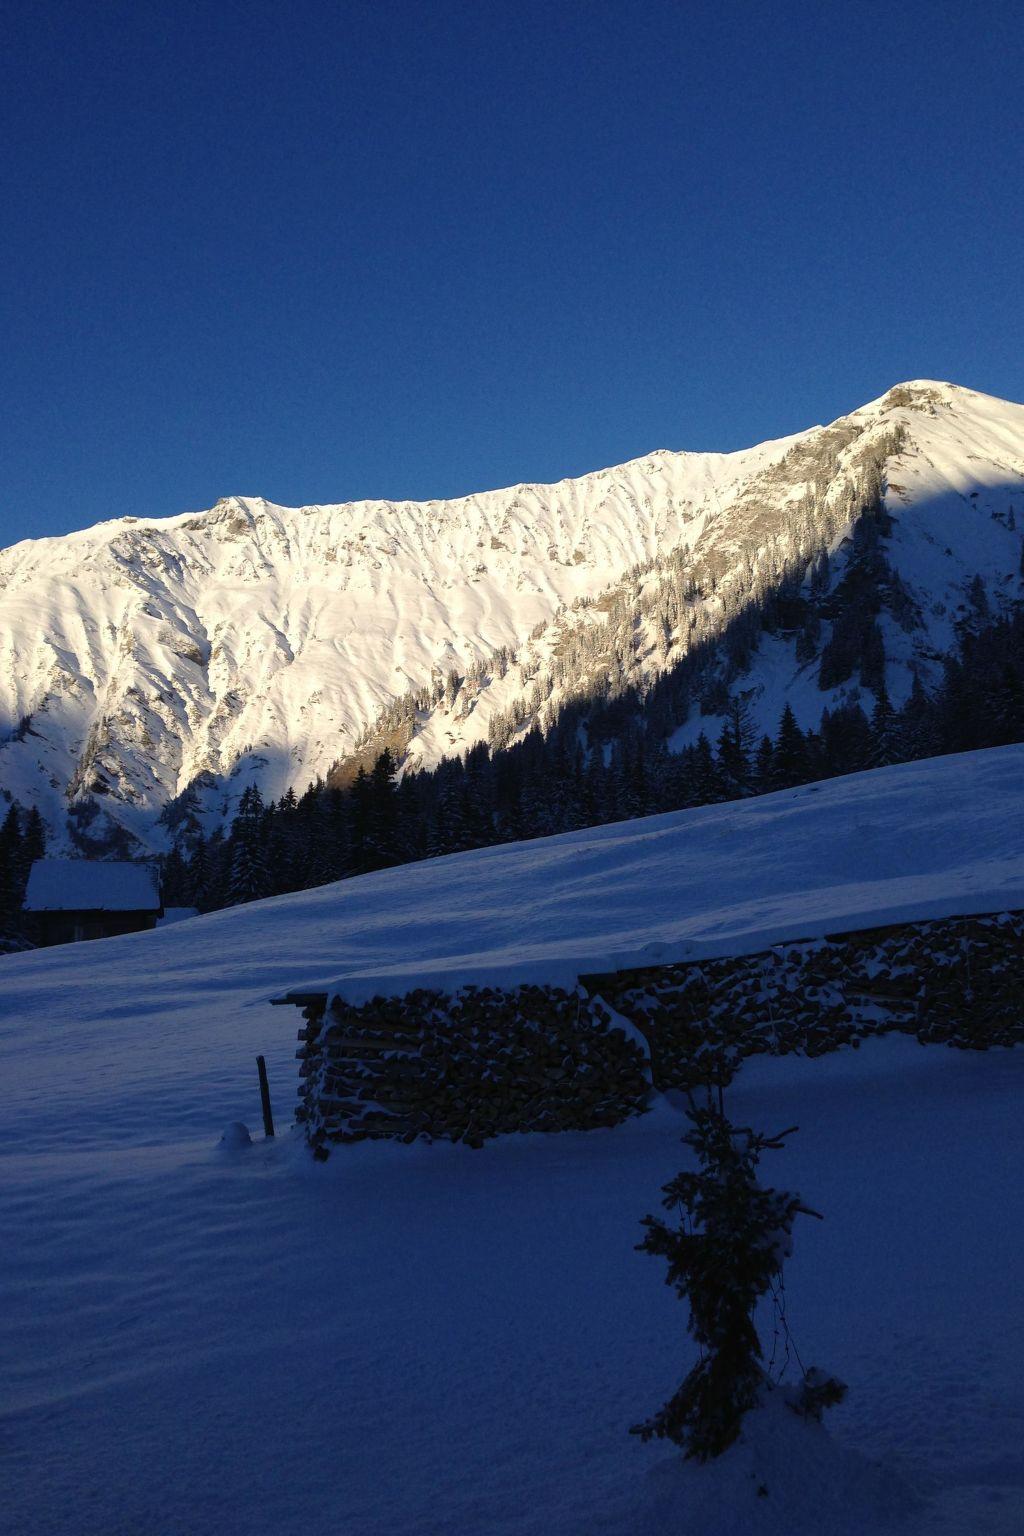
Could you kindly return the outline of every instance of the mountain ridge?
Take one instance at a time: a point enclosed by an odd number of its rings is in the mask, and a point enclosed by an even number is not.
[[[122,848],[161,847],[160,812],[190,785],[199,785],[209,822],[229,814],[250,781],[272,798],[366,752],[399,711],[407,767],[424,767],[486,739],[494,743],[548,717],[584,682],[613,687],[657,675],[714,628],[730,589],[771,581],[771,572],[830,551],[840,579],[844,546],[866,495],[881,495],[898,528],[899,573],[922,614],[914,646],[890,636],[893,692],[905,694],[912,671],[949,647],[954,624],[933,613],[978,573],[998,605],[1014,585],[1020,553],[1004,525],[993,541],[992,520],[1014,518],[1011,496],[1024,489],[1024,408],[939,381],[914,379],[834,422],[727,454],[656,451],[624,464],[546,486],[523,484],[442,502],[370,501],[283,509],[258,498],[226,497],[209,510],[165,519],[117,518],[59,538],[24,541],[0,552],[0,791],[39,807],[56,834],[72,847],[113,837]],[[628,653],[599,632],[631,615],[637,642]],[[950,518],[950,497],[972,510],[967,536]],[[565,677],[565,656],[587,676]],[[935,560],[939,535],[950,555]]]

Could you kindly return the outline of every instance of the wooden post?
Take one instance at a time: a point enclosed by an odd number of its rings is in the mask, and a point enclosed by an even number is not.
[[[257,1060],[265,1135],[270,1138],[274,1137],[274,1129],[268,1079],[265,1060],[264,1056],[258,1055]]]

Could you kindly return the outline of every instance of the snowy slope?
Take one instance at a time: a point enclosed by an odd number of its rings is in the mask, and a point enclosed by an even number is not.
[[[752,589],[771,589],[781,568],[798,571],[801,594],[811,591],[815,554],[831,556],[830,590],[834,591],[849,558],[851,524],[876,473],[891,524],[884,553],[902,588],[900,611],[880,614],[889,696],[901,705],[909,694],[915,670],[927,686],[941,677],[941,659],[955,647],[958,625],[969,615],[968,588],[980,576],[993,614],[1021,596],[1024,495],[1024,408],[951,385],[915,380],[826,427],[793,438],[782,458],[756,471],[721,516],[709,518],[690,541],[648,562],[606,593],[595,607],[560,612],[501,668],[469,680],[458,696],[418,715],[407,758],[424,766],[483,738],[501,744],[535,721],[546,726],[573,695],[627,682],[640,684],[679,661],[698,641],[718,638]],[[750,667],[729,680],[731,693],[744,696],[755,733],[774,735],[787,702],[804,728],[818,728],[823,708],[859,698],[870,715],[875,697],[855,681],[822,691],[818,682],[818,657],[830,631],[826,622],[813,661],[800,661],[795,633],[762,636]],[[674,750],[693,742],[702,731],[715,741],[724,717],[696,709],[669,742]]]
[[[744,954],[774,942],[894,921],[1024,907],[1024,744],[885,768],[752,799],[457,854],[198,917],[149,932],[3,958],[2,1009],[10,1021],[72,1019],[108,1053],[120,1092],[133,1096],[138,1032],[173,1033],[182,1071],[225,1074],[211,1054],[212,1014],[235,1022],[217,1026],[216,1038],[280,1038],[290,1109],[297,1083],[292,1055],[294,1018],[269,1011],[268,1000],[286,990],[341,985],[352,998],[427,983],[450,986],[469,981],[552,980],[572,984],[578,972],[703,955]],[[4,1134],[33,1141],[47,1123],[49,1094],[67,1072],[70,1092],[75,1060],[57,1055],[29,1087],[21,1118],[9,1109]],[[152,1083],[131,1113],[145,1116],[153,1098],[176,1089]],[[13,1040],[23,1022],[4,1029]]]
[[[161,845],[154,819],[166,802],[202,775],[209,816],[231,811],[243,786],[255,778],[270,797],[307,783],[395,718],[409,763],[419,766],[557,711],[560,701],[599,678],[643,677],[670,665],[721,622],[730,591],[825,541],[839,552],[867,481],[881,473],[895,521],[889,554],[912,596],[913,623],[886,623],[892,693],[901,699],[915,663],[926,675],[951,644],[972,575],[983,575],[994,607],[1019,594],[1020,540],[1013,508],[1024,509],[1024,408],[953,386],[916,381],[826,427],[732,455],[662,453],[554,486],[520,486],[451,502],[355,504],[284,509],[256,499],[230,498],[208,512],[163,520],[124,518],[63,538],[22,543],[0,554],[0,790],[40,807],[60,837],[70,805],[80,837],[100,839],[113,821],[150,846]],[[787,641],[766,641],[745,684],[761,724],[773,729],[784,697],[791,697],[803,722],[817,721],[823,699]],[[687,571],[700,574],[703,592],[666,634],[646,617]],[[452,672],[468,679],[460,688],[443,687]]]
[[[128,936],[3,959],[0,993],[0,1526],[21,1536],[541,1536],[821,1536],[1011,1535],[1024,1517],[1021,1156],[1024,1053],[964,1054],[891,1038],[818,1060],[748,1062],[729,1095],[735,1117],[768,1128],[802,1126],[765,1173],[826,1213],[801,1228],[787,1274],[788,1315],[802,1358],[838,1371],[852,1388],[825,1433],[768,1413],[724,1462],[700,1470],[626,1433],[670,1393],[690,1361],[683,1316],[657,1262],[634,1251],[641,1219],[681,1161],[680,1125],[667,1108],[610,1132],[503,1139],[483,1149],[364,1146],[316,1166],[286,1129],[295,1097],[295,1011],[267,1006],[283,988],[403,965],[537,972],[658,942],[701,950],[741,949],[780,931],[1024,903],[1024,747],[891,768],[748,802],[439,860]],[[254,1054],[267,1055],[280,1137],[231,1153],[216,1146],[228,1121],[259,1122]]]

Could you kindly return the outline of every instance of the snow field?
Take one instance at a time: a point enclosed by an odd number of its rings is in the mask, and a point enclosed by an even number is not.
[[[1024,1519],[1024,1199],[1022,1191],[1024,1052],[959,1053],[894,1036],[824,1058],[748,1061],[728,1096],[733,1117],[772,1131],[797,1122],[801,1132],[765,1163],[765,1181],[798,1190],[827,1220],[801,1222],[786,1280],[789,1317],[801,1357],[847,1379],[850,1397],[818,1431],[768,1408],[733,1454],[702,1470],[626,1433],[674,1389],[690,1358],[683,1307],[663,1283],[664,1266],[636,1250],[641,1222],[683,1157],[681,1121],[668,1105],[610,1132],[505,1138],[484,1148],[360,1145],[316,1166],[287,1126],[295,1099],[295,1011],[267,1004],[288,987],[379,985],[382,977],[558,976],[579,962],[727,951],[871,920],[1023,905],[1021,746],[897,767],[751,801],[429,862],[116,939],[9,957],[0,966],[0,1529],[18,1536],[642,1536],[742,1536],[1010,1535]],[[280,1137],[233,1151],[217,1145],[230,1122],[260,1126],[255,1054],[267,1055]]]
[[[506,1139],[476,1155],[463,1148],[359,1148],[319,1169],[289,1136],[239,1152],[219,1151],[211,1098],[209,1134],[187,1140],[152,1125],[125,1145],[118,1115],[109,1147],[5,1160],[3,1214],[12,1229],[0,1320],[5,1385],[0,1472],[7,1528],[27,1536],[153,1536],[168,1531],[214,1536],[403,1536],[679,1533],[918,1533],[1017,1532],[1024,1507],[1020,1194],[1022,1055],[967,1056],[897,1038],[831,1060],[764,1062],[745,1068],[729,1099],[736,1119],[802,1128],[765,1172],[822,1208],[825,1223],[803,1222],[787,1276],[788,1312],[802,1358],[840,1371],[852,1390],[823,1431],[769,1411],[727,1459],[700,1470],[661,1445],[641,1446],[626,1430],[670,1393],[690,1357],[683,1308],[664,1284],[661,1264],[634,1251],[640,1220],[680,1161],[679,1121],[666,1110],[608,1133]],[[258,1124],[256,1094],[241,1084],[216,1107]]]

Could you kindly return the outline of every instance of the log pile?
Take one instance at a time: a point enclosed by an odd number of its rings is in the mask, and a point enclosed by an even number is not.
[[[708,1081],[727,1080],[740,1057],[763,1052],[817,1055],[874,1034],[896,1030],[912,1034],[923,1042],[940,1042],[971,1050],[1024,1042],[1024,913],[905,924],[789,944],[744,957],[580,978],[645,1032],[651,1044],[653,1080],[658,1087],[688,1087]]]
[[[289,998],[304,1007],[305,1025],[300,1031],[300,1121],[316,1154],[325,1158],[330,1144],[371,1138],[448,1139],[479,1147],[492,1136],[513,1131],[584,1129],[613,1125],[645,1109],[650,1090],[728,1081],[741,1058],[758,1052],[819,1054],[892,1029],[971,1050],[1024,1042],[1024,912],[900,925],[780,945],[756,955],[585,976],[574,992],[551,986],[464,989],[452,994],[423,989],[357,1006],[315,994]],[[624,1021],[648,1040],[650,1062],[622,1025]]]
[[[642,1053],[621,1029],[609,1028],[580,994],[553,987],[523,986],[511,989],[467,988],[452,995],[423,990],[354,1007],[337,998],[329,1009],[309,1005],[300,1049],[302,1086],[299,1115],[315,1153],[324,1157],[329,1143],[385,1137],[407,1141],[444,1138],[478,1147],[491,1136],[514,1131],[551,1131],[609,1126],[645,1109],[649,1087]]]

